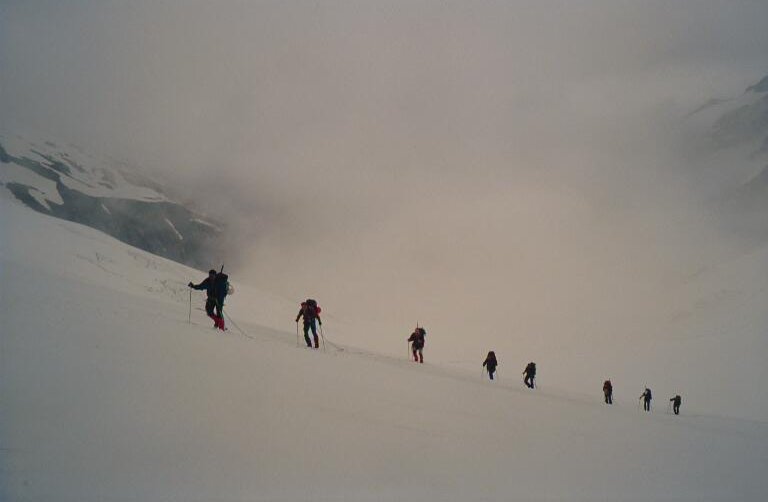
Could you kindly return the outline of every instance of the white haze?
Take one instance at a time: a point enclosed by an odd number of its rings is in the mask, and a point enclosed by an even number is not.
[[[514,364],[557,357],[574,350],[591,351],[589,362],[631,360],[638,346],[656,343],[648,365],[658,368],[663,360],[666,318],[685,278],[740,251],[742,247],[703,203],[724,185],[734,186],[748,175],[736,166],[722,166],[715,184],[683,141],[690,137],[683,116],[710,98],[737,93],[766,73],[768,3],[760,2],[181,2],[71,2],[0,2],[0,117],[70,137],[73,141],[165,171],[205,209],[227,215],[241,239],[227,258],[233,276],[292,298],[317,297],[332,322],[364,321],[369,328],[356,334],[360,345],[402,353],[405,338],[417,320],[429,329],[429,355],[440,360],[475,364],[483,351],[493,348]],[[561,366],[554,381],[567,385],[570,368]],[[594,368],[596,380],[613,369]]]

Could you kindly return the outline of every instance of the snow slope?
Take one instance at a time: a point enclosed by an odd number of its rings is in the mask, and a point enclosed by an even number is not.
[[[326,320],[327,353],[296,348],[292,319],[296,303],[238,285],[227,309],[239,327],[224,334],[213,331],[200,309],[201,295],[195,292],[192,324],[188,324],[188,281],[204,274],[128,246],[89,228],[38,214],[0,197],[0,316],[3,326],[0,344],[0,500],[118,501],[475,500],[645,501],[650,500],[763,501],[768,490],[768,424],[696,414],[685,409],[679,418],[666,414],[662,395],[653,414],[640,413],[631,398],[609,408],[596,396],[587,397],[549,389],[523,390],[513,369],[500,362],[501,382],[482,381],[479,374],[387,357],[338,345],[332,316]]]

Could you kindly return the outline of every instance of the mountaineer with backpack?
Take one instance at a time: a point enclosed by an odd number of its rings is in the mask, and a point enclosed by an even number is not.
[[[673,411],[675,415],[679,415],[679,411],[682,400],[681,395],[677,395],[669,400],[672,402],[673,406]]]
[[[321,311],[320,307],[314,299],[308,299],[304,302],[302,302],[299,312],[296,318],[296,324],[303,316],[303,330],[306,343],[309,348],[313,348],[309,335],[309,330],[311,329],[314,339],[314,348],[319,349],[319,342],[315,320],[322,327],[322,321],[319,315]]]
[[[498,363],[494,351],[489,351],[488,355],[482,365],[487,369],[489,376],[489,380],[494,380],[494,374],[496,370]]]
[[[526,367],[523,373],[525,376],[524,381],[525,385],[529,388],[535,388],[536,366],[535,362],[530,362]]]
[[[200,283],[196,285],[189,281],[188,287],[197,290],[206,290],[207,296],[205,308],[207,314],[214,322],[214,326],[222,331],[226,330],[224,321],[223,312],[224,299],[230,291],[230,287],[228,281],[228,276],[222,272],[218,273],[213,269],[209,271],[209,276]]]
[[[408,342],[411,342],[412,346],[412,352],[415,362],[423,363],[423,348],[424,348],[426,332],[424,328],[418,326],[408,339]]]
[[[646,387],[644,391],[638,399],[643,400],[643,407],[644,411],[650,412],[651,410],[651,406],[652,394],[650,389]]]
[[[612,395],[613,391],[612,384],[610,380],[607,380],[604,382],[603,389],[605,399],[605,403],[611,405],[612,403]]]

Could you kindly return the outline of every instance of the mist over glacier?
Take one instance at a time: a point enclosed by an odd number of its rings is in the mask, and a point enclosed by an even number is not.
[[[626,375],[627,387],[658,382],[693,393],[694,400],[723,412],[765,417],[765,396],[753,388],[742,394],[744,382],[764,374],[749,361],[728,372],[711,362],[719,356],[739,359],[766,328],[761,314],[746,306],[759,305],[765,269],[756,230],[721,209],[720,197],[752,179],[761,166],[738,154],[714,150],[706,134],[717,118],[702,124],[688,114],[714,99],[733,99],[765,76],[766,5],[746,2],[728,8],[717,2],[592,2],[529,5],[514,2],[332,3],[255,4],[195,2],[3,3],[0,57],[8,72],[0,72],[0,115],[5,123],[45,130],[173,176],[177,188],[212,213],[224,215],[238,237],[210,266],[226,263],[233,276],[295,301],[313,295],[338,322],[366,327],[355,331],[356,344],[389,353],[403,353],[404,339],[417,321],[428,326],[430,358],[464,367],[492,347],[519,365],[533,359],[542,361],[551,384],[587,392],[609,375]],[[726,305],[744,309],[742,323]],[[724,384],[715,397],[705,390]]]

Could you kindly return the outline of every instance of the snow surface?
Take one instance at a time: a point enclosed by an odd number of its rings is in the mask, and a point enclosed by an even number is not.
[[[518,383],[517,369],[500,364],[501,381],[492,383],[471,372],[412,362],[339,345],[332,316],[326,318],[326,352],[297,348],[293,321],[297,303],[240,285],[226,307],[238,326],[225,333],[215,332],[201,310],[202,294],[194,291],[190,325],[188,281],[201,279],[205,274],[133,248],[90,228],[39,214],[0,197],[0,317],[3,321],[0,356],[0,500],[117,501],[344,500],[535,501],[764,500],[768,489],[768,424],[689,413],[684,400],[682,416],[667,415],[662,395],[652,415],[638,411],[632,399],[609,408],[598,399],[550,389],[528,391]]]

